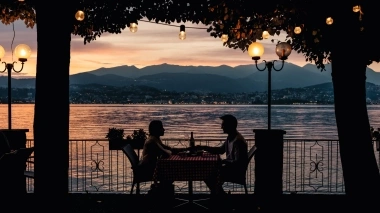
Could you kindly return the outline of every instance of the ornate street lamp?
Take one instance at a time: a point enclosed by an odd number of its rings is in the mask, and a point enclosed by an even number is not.
[[[253,58],[251,59],[256,61],[255,62],[256,68],[260,71],[264,71],[267,67],[268,69],[268,94],[267,98],[268,110],[268,130],[272,129],[271,128],[271,74],[272,68],[276,71],[281,71],[284,65],[284,62],[290,54],[292,50],[291,46],[289,43],[285,42],[278,43],[276,46],[276,54],[280,57],[278,58],[282,61],[281,66],[278,70],[274,67],[274,63],[278,60],[270,61],[263,60],[264,64],[265,62],[265,67],[261,69],[258,66],[257,62],[263,54],[264,52],[264,48],[262,44],[257,42],[253,42],[249,47],[248,50],[248,54]]]
[[[31,50],[29,46],[25,44],[19,44],[15,49],[14,51],[18,59],[21,63],[21,68],[17,71],[14,66],[17,62],[15,61],[11,63],[2,62],[5,66],[4,70],[0,70],[0,73],[4,73],[6,70],[8,73],[8,129],[11,129],[11,104],[12,100],[11,95],[11,74],[12,70],[17,73],[21,72],[22,71],[24,66],[24,62],[26,62],[28,57],[31,55]],[[0,62],[3,57],[4,57],[5,53],[5,52],[4,48],[0,45]]]

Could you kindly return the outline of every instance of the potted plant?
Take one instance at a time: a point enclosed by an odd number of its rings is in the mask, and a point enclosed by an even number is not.
[[[131,135],[128,135],[125,139],[124,136],[125,136],[124,129],[113,128],[109,128],[109,132],[106,134],[106,138],[108,138],[109,142],[109,150],[120,150],[124,145],[129,144],[135,149],[142,149],[146,140],[148,135],[143,129],[136,130],[135,129]]]
[[[106,137],[109,141],[109,150],[117,150],[121,149],[122,146],[126,144],[126,140],[124,138],[125,134],[124,133],[124,129],[121,129],[113,127],[114,128],[109,128],[109,130],[107,134],[106,133]]]
[[[146,140],[148,135],[143,129],[138,129],[140,130],[134,130],[132,134],[127,136],[127,144],[129,143],[135,149],[142,149]]]

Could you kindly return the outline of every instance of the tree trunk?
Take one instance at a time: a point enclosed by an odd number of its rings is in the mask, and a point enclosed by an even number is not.
[[[63,203],[65,205],[57,205],[61,211],[67,206],[67,201],[65,198],[68,194],[69,132],[69,76],[70,54],[71,28],[73,16],[72,11],[69,7],[70,4],[63,3],[54,9],[47,8],[46,2],[40,1],[36,1],[37,35],[37,56],[35,105],[34,124],[35,168],[35,193],[37,200],[43,202],[35,206],[41,205],[46,208],[46,202],[49,200],[50,206],[55,206],[51,202]]]
[[[366,102],[366,46],[359,43],[365,41],[365,37],[357,24],[359,17],[347,8],[341,8],[341,11],[348,11],[348,13],[339,13],[334,20],[334,26],[335,43],[332,52],[332,79],[334,90],[335,113],[338,133],[341,159],[343,171],[346,195],[354,200],[349,203],[362,210],[364,208],[376,203],[370,200],[378,198],[380,190],[380,175],[373,148]],[[354,46],[344,40],[351,41]],[[344,34],[342,32],[350,32]]]

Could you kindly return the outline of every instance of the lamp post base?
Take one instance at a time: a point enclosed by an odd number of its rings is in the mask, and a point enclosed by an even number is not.
[[[286,131],[278,129],[256,129],[252,131],[255,133],[255,143],[257,150],[255,156],[255,193],[258,197],[262,205],[266,205],[266,201],[272,200],[280,197],[283,192],[282,188],[283,180],[282,182],[283,164],[283,135],[286,134]]]

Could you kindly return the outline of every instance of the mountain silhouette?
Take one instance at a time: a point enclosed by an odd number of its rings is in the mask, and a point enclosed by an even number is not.
[[[84,85],[85,84],[96,84],[121,87],[134,85],[149,86],[164,90],[181,92],[192,91],[215,92],[233,93],[238,92],[245,92],[266,91],[268,86],[268,68],[261,72],[256,68],[255,64],[243,65],[232,67],[224,65],[215,67],[207,66],[185,66],[165,64],[148,66],[143,68],[138,68],[134,66],[121,66],[110,68],[101,68],[86,72],[70,75],[70,84]],[[301,67],[291,63],[285,62],[283,67],[279,72],[272,69],[271,74],[272,80],[271,82],[272,90],[288,88],[299,88],[331,82],[331,64],[326,64],[326,71],[322,71],[313,64],[307,64]],[[27,78],[25,79],[12,79],[12,88],[34,88],[35,82],[35,78]],[[380,74],[367,67],[367,81],[380,86]],[[7,87],[7,76],[0,76],[0,87]],[[276,61],[273,68],[280,69],[282,61]],[[265,63],[259,63],[257,66],[261,69],[265,68]],[[59,80],[52,77],[52,80]]]

